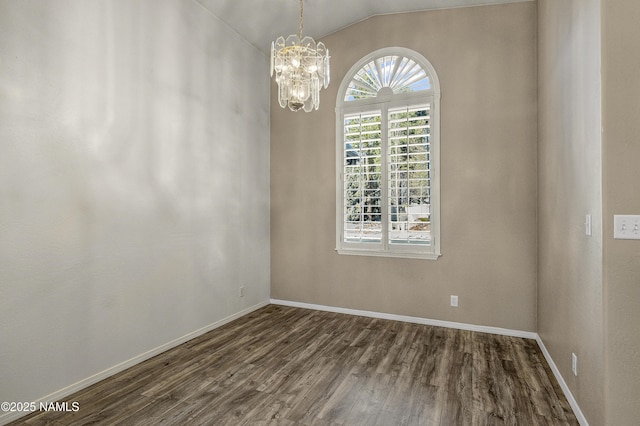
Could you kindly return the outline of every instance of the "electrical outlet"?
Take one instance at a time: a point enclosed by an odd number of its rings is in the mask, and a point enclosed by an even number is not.
[[[574,353],[572,353],[572,371],[575,376],[577,376],[577,365],[578,359],[576,354]]]
[[[245,287],[244,286],[240,286],[239,289],[239,297],[244,297],[244,291]]]
[[[458,307],[458,296],[456,295],[451,295],[450,298],[450,306],[453,307]]]

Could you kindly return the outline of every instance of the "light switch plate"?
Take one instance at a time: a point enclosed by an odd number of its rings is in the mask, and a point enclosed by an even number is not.
[[[635,239],[640,240],[640,215],[614,215],[614,239]]]

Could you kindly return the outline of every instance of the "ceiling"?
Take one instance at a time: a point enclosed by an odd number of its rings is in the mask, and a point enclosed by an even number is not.
[[[375,15],[435,9],[516,2],[530,0],[304,0],[304,26],[303,35],[319,38]],[[299,21],[299,0],[195,0],[256,47],[266,53],[270,50],[271,41],[281,35],[297,34]]]

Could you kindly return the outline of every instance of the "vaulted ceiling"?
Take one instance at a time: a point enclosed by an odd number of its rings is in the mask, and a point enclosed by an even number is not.
[[[304,29],[303,34],[318,38],[375,15],[425,10],[525,1],[532,0],[304,0]],[[281,35],[298,34],[299,12],[299,0],[196,0],[203,6],[256,47],[267,54],[272,40]]]

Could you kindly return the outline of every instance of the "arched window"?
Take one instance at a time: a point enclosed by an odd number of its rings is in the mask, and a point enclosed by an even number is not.
[[[438,78],[432,65],[420,54],[405,48],[386,48],[374,52],[357,62],[346,75],[338,91],[336,132],[337,136],[337,251],[342,254],[350,254],[437,259],[440,254],[439,191],[439,108],[440,93]]]

